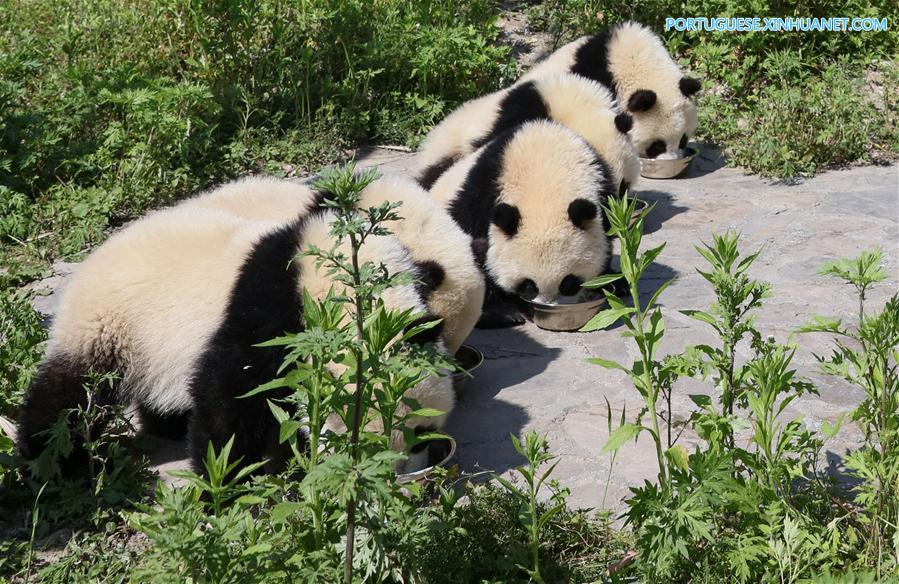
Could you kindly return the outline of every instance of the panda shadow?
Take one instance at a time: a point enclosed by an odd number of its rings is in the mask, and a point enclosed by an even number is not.
[[[561,349],[546,347],[527,334],[527,327],[518,326],[504,329],[476,330],[466,342],[482,351],[485,357],[484,363],[474,371],[474,377],[469,380],[468,387],[459,397],[457,405],[449,417],[445,429],[457,442],[457,453],[453,462],[466,472],[478,472],[487,469],[500,473],[520,465],[523,461],[512,445],[510,435],[519,436],[531,417],[524,407],[496,398],[500,392],[524,382],[543,372],[561,353]]]
[[[682,178],[696,178],[704,176],[724,167],[726,162],[723,152],[714,144],[707,142],[692,145],[700,151],[692,162],[687,170],[682,176]]]
[[[653,208],[646,217],[644,221],[644,234],[649,234],[658,231],[664,223],[673,217],[689,210],[688,207],[678,205],[674,203],[674,198],[669,192],[654,190],[640,190],[637,195],[639,199],[645,201],[650,204],[654,204]]]

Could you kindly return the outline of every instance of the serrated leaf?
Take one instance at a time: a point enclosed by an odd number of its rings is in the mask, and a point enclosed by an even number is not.
[[[603,287],[622,278],[623,274],[603,274],[584,283],[581,287],[588,288],[598,288]]]

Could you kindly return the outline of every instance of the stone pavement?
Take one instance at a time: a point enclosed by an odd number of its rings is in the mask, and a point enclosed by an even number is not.
[[[680,314],[680,310],[706,308],[713,296],[695,269],[703,264],[693,247],[713,233],[736,228],[742,235],[742,251],[763,250],[751,274],[772,284],[773,295],[758,314],[759,330],[782,341],[813,314],[832,315],[853,320],[858,306],[850,288],[817,276],[818,267],[826,260],[857,255],[860,251],[880,245],[885,251],[889,280],[875,288],[867,305],[876,310],[899,284],[899,166],[857,168],[827,172],[796,186],[773,184],[724,166],[715,152],[706,150],[697,158],[688,173],[680,179],[660,181],[644,179],[635,187],[640,197],[657,204],[647,221],[646,247],[667,242],[667,246],[642,283],[641,294],[647,297],[668,278],[674,281],[660,298],[667,327],[662,351],[679,351],[688,345],[714,341],[709,327]],[[584,363],[587,357],[599,356],[630,364],[637,352],[631,341],[620,336],[621,328],[591,333],[563,333],[543,331],[529,324],[513,329],[474,332],[469,341],[487,356],[450,420],[448,430],[458,441],[456,461],[465,470],[491,469],[504,473],[522,462],[508,436],[534,430],[547,434],[552,451],[561,459],[554,476],[571,489],[573,506],[599,507],[609,473],[610,457],[598,454],[607,437],[605,399],[610,401],[616,421],[623,407],[631,420],[642,402],[623,374]],[[819,384],[821,395],[801,398],[791,404],[788,415],[802,415],[808,427],[818,427],[822,420],[833,421],[860,402],[861,393],[842,383],[815,375],[813,354],[828,351],[829,341],[824,335],[803,335],[793,364]],[[620,508],[628,486],[655,477],[655,453],[648,438],[622,447],[611,473],[607,507]],[[361,166],[378,166],[386,171],[412,173],[412,154],[377,149],[358,153]],[[676,419],[685,419],[691,411],[690,393],[711,393],[710,385],[689,380],[677,382],[672,408]],[[861,438],[851,425],[825,446],[827,465],[839,471],[842,458]],[[172,445],[157,457],[161,470],[183,466],[178,445]],[[53,298],[43,297],[36,305],[43,313],[52,312]],[[681,442],[690,448],[691,436],[683,436]],[[740,347],[740,357],[747,357],[746,347]]]

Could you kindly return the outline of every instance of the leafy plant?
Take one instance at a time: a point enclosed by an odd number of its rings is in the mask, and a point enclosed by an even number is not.
[[[527,466],[519,466],[516,471],[524,481],[525,487],[524,492],[508,480],[501,477],[495,477],[511,494],[520,500],[519,520],[528,533],[531,564],[530,569],[522,567],[534,581],[542,583],[544,581],[540,568],[540,550],[541,532],[552,518],[564,509],[567,491],[561,488],[556,481],[551,480],[549,486],[552,493],[552,505],[541,511],[538,501],[538,494],[559,462],[553,462],[546,470],[541,470],[542,466],[557,458],[551,455],[545,438],[532,431],[525,436],[524,445],[515,435],[510,436],[515,450],[527,460]]]

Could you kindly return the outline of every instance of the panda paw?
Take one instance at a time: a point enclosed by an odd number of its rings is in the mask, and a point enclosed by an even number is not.
[[[486,329],[504,328],[522,325],[526,320],[524,316],[513,304],[504,303],[494,306],[492,306],[484,310],[476,326],[477,328]]]

